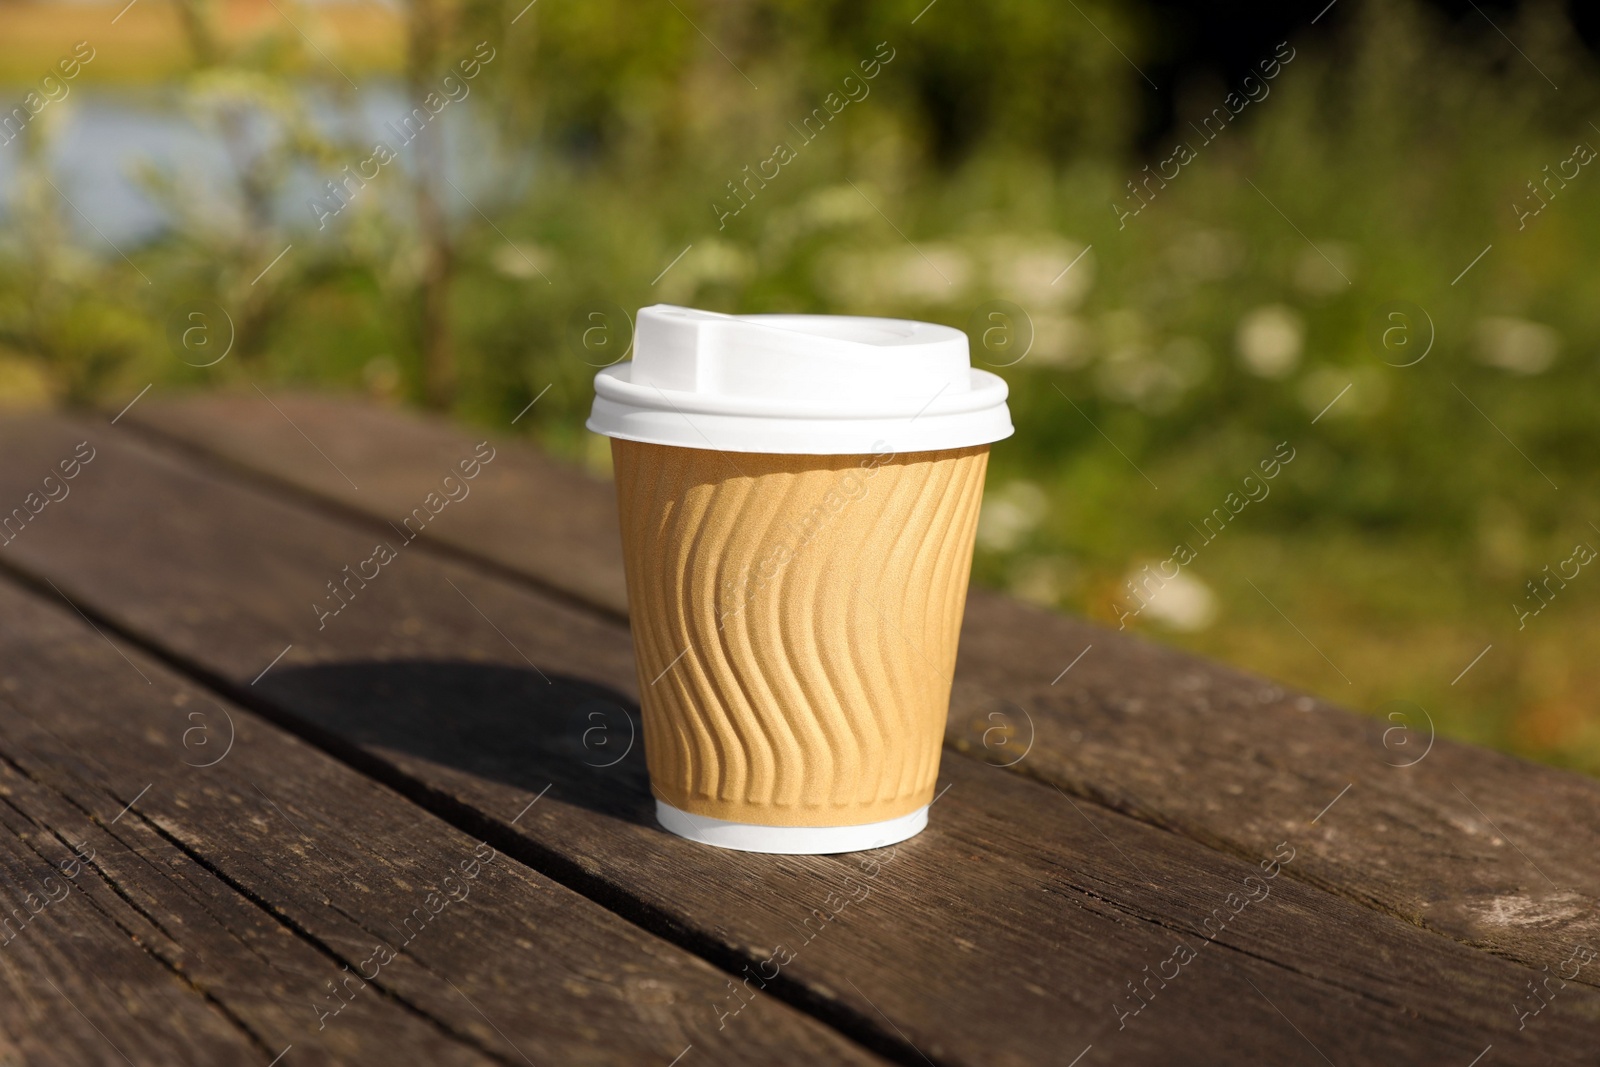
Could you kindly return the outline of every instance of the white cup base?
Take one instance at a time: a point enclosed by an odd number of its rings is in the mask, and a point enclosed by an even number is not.
[[[830,854],[871,850],[905,840],[924,830],[928,817],[927,805],[894,819],[860,825],[824,827],[773,826],[733,822],[687,813],[657,798],[656,814],[659,824],[671,833],[700,843],[737,851],[777,854]]]

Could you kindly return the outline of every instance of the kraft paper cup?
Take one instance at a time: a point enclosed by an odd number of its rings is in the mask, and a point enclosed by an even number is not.
[[[965,335],[946,327],[892,320],[810,316],[727,316],[661,306],[640,311],[634,360],[602,371],[589,428],[611,435],[649,774],[661,825],[676,834],[721,847],[760,852],[819,853],[859,850],[903,840],[922,830],[933,798],[989,444],[1011,433],[1003,381],[969,366]]]

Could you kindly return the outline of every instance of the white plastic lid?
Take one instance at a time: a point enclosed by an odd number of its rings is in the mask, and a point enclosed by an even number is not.
[[[947,449],[990,443],[1013,433],[1006,404],[1007,386],[997,375],[970,367],[966,334],[952,327],[906,320],[816,315],[730,315],[657,304],[638,311],[632,360],[602,369],[595,378],[596,397],[587,426],[593,432],[634,441],[723,451],[805,454],[869,454]]]

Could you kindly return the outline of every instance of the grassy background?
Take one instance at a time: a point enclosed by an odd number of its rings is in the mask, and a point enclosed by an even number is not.
[[[200,128],[237,141],[238,182],[197,192],[177,172],[142,176],[173,225],[120,258],[81,234],[44,181],[72,105],[48,108],[20,140],[0,256],[0,399],[13,403],[120,401],[144,386],[313,385],[447,407],[460,418],[499,428],[549,385],[526,430],[545,447],[604,471],[607,453],[582,428],[596,358],[571,343],[569,324],[590,309],[668,301],[724,310],[900,314],[983,331],[991,300],[1019,307],[1032,348],[974,351],[1010,383],[1017,436],[995,448],[977,565],[979,581],[1115,625],[1131,577],[1187,541],[1198,554],[1130,625],[1379,715],[1401,699],[1422,705],[1442,732],[1600,774],[1600,579],[1585,568],[1519,629],[1531,579],[1599,540],[1596,341],[1600,334],[1600,177],[1581,165],[1534,218],[1529,186],[1600,138],[1596,66],[1551,5],[1529,5],[1499,33],[1445,21],[1412,3],[1347,2],[1287,41],[1295,56],[1222,133],[1205,144],[1191,127],[1237,87],[1200,76],[1153,91],[1135,67],[1162,57],[1164,28],[1138,6],[951,2],[862,6],[831,2],[538,5],[500,4],[287,7],[306,39],[269,8],[143,2],[112,27],[115,8],[0,6],[4,77],[17,97],[79,38],[96,43],[91,82],[164,91]],[[310,120],[303,91],[313,89],[353,112],[359,101],[332,63],[356,80],[436,78],[481,39],[499,51],[476,84],[476,118],[494,131],[492,147],[458,161],[472,209],[436,180],[397,168],[321,233],[304,207],[272,207],[298,170],[329,177],[371,147]],[[832,91],[882,41],[895,50],[861,102],[852,103],[722,230],[712,204]],[[200,298],[226,306],[241,326],[235,355],[202,371],[175,359],[166,324]],[[1209,544],[1192,532],[1283,441],[1295,460]],[[1132,218],[1128,187],[1182,140],[1197,154]],[[1172,130],[1141,130],[1144,93],[1175,94]],[[243,117],[266,116],[281,135],[264,148],[237,134]],[[455,379],[445,392],[428,387],[428,353],[444,351]],[[289,241],[297,250],[256,286],[249,280]],[[447,224],[429,229],[427,203],[445,209]]]

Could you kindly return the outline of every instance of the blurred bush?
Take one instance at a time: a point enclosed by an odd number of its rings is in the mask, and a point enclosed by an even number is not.
[[[304,210],[276,211],[304,173],[326,180],[372,149],[367,137],[307,115],[308,91],[355,115],[359,98],[291,32],[234,44],[204,37],[204,8],[194,8],[182,97],[197,123],[234,147],[234,186],[196,191],[179,173],[145,175],[174,224],[122,260],[76,244],[37,137],[15,189],[0,262],[0,342],[74,402],[129,396],[145,383],[307,383],[438,405],[501,430],[538,395],[524,427],[547,447],[604,468],[607,455],[582,428],[595,367],[613,356],[573,343],[593,313],[663,301],[721,309],[898,315],[947,322],[984,337],[994,300],[1014,305],[1031,348],[977,346],[974,356],[1009,380],[1018,435],[995,449],[977,568],[979,580],[1116,624],[1132,604],[1127,582],[1186,543],[1197,557],[1130,624],[1366,708],[1414,699],[1448,732],[1600,772],[1596,599],[1580,578],[1523,631],[1515,626],[1528,579],[1585,539],[1600,546],[1594,497],[1600,275],[1591,266],[1600,220],[1593,168],[1541,185],[1583,143],[1600,146],[1595,65],[1552,4],[1532,4],[1500,34],[1465,30],[1413,2],[1352,1],[1287,41],[1267,90],[1210,139],[1196,128],[1242,86],[1200,78],[1176,87],[1178,123],[1150,145],[1135,143],[1148,85],[1138,69],[1167,45],[1139,7],[1002,0],[987,5],[693,2],[565,5],[468,0],[411,6],[400,83],[417,100],[481,40],[498,50],[474,84],[474,118],[494,130],[490,142],[443,160],[418,152],[320,233]],[[176,360],[164,332],[173,311],[201,297],[231,310],[238,356],[203,370]],[[1261,498],[1213,537],[1201,525],[1283,441],[1295,453]],[[743,184],[782,142],[795,154],[773,178]],[[1195,156],[1172,177],[1147,183],[1181,141]],[[1489,643],[1496,647],[1457,687],[1450,680]],[[831,114],[819,133],[796,130],[817,107]],[[262,266],[291,242],[295,253],[258,279]],[[892,53],[869,81],[859,64]]]

